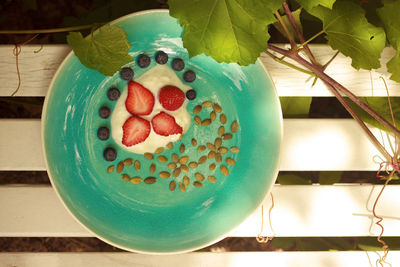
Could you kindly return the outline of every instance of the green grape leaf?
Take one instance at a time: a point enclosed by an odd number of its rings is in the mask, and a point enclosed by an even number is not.
[[[384,30],[369,23],[365,17],[365,11],[359,6],[351,2],[344,1],[337,1],[333,6],[332,10],[325,7],[319,6],[309,10],[310,13],[322,20],[324,30],[327,35],[328,44],[334,49],[338,50],[345,55],[351,57],[352,61],[352,66],[356,69],[364,68],[368,70],[380,67],[379,59],[382,51],[385,46],[386,39]]]
[[[322,185],[332,185],[332,184],[340,182],[341,178],[343,172],[339,171],[321,171],[318,176],[319,182]]]
[[[390,79],[400,83],[400,46],[398,46],[396,55],[387,63],[387,68],[388,72],[392,74],[390,78]]]
[[[185,0],[169,0],[170,15],[178,19],[180,23],[184,28],[182,39],[185,47],[188,50],[190,57],[203,53],[214,58],[218,62],[235,62],[241,65],[247,65],[255,63],[261,52],[265,51],[269,37],[268,30],[268,25],[276,21],[273,14],[281,5],[284,0],[227,0],[223,1],[215,0],[189,1]]]
[[[360,97],[362,100],[383,117],[390,122],[392,122],[392,119],[389,106],[387,97]],[[348,101],[351,106],[361,119],[363,121],[373,126],[385,131],[390,131],[380,123],[376,121],[376,120],[365,111],[357,105],[350,101]],[[400,125],[400,101],[399,97],[391,97],[391,104],[395,120],[396,126]]]
[[[397,51],[396,55],[387,63],[388,72],[392,74],[391,79],[397,82],[400,82],[400,21],[398,17],[400,8],[400,1],[394,1],[396,2],[384,4],[384,7],[377,9],[377,13],[383,23],[389,42]]]
[[[309,116],[310,106],[312,101],[312,97],[280,97],[280,101],[282,109],[283,116],[286,118],[306,118]]]
[[[278,175],[278,177],[277,179],[279,184],[284,185],[308,185],[312,183],[311,179],[307,178],[304,178],[300,176],[292,174],[281,174],[283,175]]]
[[[131,56],[128,53],[131,45],[126,38],[127,34],[121,28],[107,24],[98,29],[98,32],[85,38],[83,38],[82,34],[78,32],[70,32],[67,37],[68,44],[72,47],[75,54],[83,65],[91,69],[97,70],[102,74],[110,76],[121,69],[124,64],[133,60]]]
[[[296,0],[304,9],[308,10],[319,5],[326,7],[330,9],[332,9],[332,7],[336,0]]]
[[[296,41],[299,41],[299,39],[290,22],[287,16],[288,15],[283,15],[282,18],[283,23],[284,23],[289,31]],[[301,33],[303,30],[302,25],[300,20],[301,8],[298,9],[292,12],[292,15]],[[286,34],[282,26],[279,22],[274,22],[273,25],[283,36],[286,36]]]

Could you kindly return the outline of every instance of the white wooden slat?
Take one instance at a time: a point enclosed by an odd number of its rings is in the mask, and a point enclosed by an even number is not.
[[[141,267],[200,267],[219,266],[224,267],[263,266],[286,267],[300,266],[321,267],[337,267],[374,266],[379,257],[382,253],[361,251],[327,252],[223,252],[219,253],[205,252],[196,252],[174,255],[149,255],[121,252],[99,253],[0,253],[0,266],[37,267],[65,267],[69,266],[82,267],[90,266],[103,267],[107,266],[120,267],[130,266]],[[387,261],[394,266],[400,266],[400,251],[392,251],[388,254]]]
[[[271,214],[273,226],[277,236],[363,236],[378,235],[380,229],[373,224],[371,208],[381,186],[363,185],[346,185],[324,186],[319,185],[295,186],[283,186],[275,185],[272,190],[275,206]],[[75,221],[62,205],[55,192],[50,186],[0,186],[0,236],[19,236],[23,237],[36,236],[91,236],[91,234]],[[385,190],[377,208],[377,214],[384,218],[385,236],[400,236],[400,200],[398,196],[400,191],[400,185],[389,185]],[[258,235],[261,227],[261,206],[228,236],[247,237],[253,237]],[[271,235],[268,223],[268,217],[265,215],[264,235]],[[263,203],[266,215],[271,203],[268,195]]]
[[[70,50],[69,45],[45,45],[43,49],[40,53],[33,53],[41,47],[38,45],[27,45],[22,47],[22,51],[19,57],[19,64],[21,73],[22,83],[18,96],[44,96],[55,72],[58,67]],[[372,71],[360,70],[358,71],[351,67],[351,59],[340,54],[327,68],[327,73],[347,87],[356,94],[362,96],[386,96],[386,91],[379,77],[382,76],[386,78],[391,96],[400,96],[400,84],[394,82],[389,80],[390,74],[386,72],[385,62],[389,61],[394,55],[394,50],[390,48],[386,48],[381,56],[382,68]],[[274,61],[265,54],[261,54],[261,60],[268,70],[271,75],[280,96],[332,96],[319,80],[315,86],[311,88],[312,80],[306,82],[308,76]],[[13,50],[14,46],[10,45],[0,45],[0,57],[3,59],[0,63],[0,82],[2,85],[2,90],[0,90],[0,96],[9,96],[15,89],[17,85],[17,77]],[[327,62],[334,53],[328,45],[310,45],[317,59],[323,63]],[[373,85],[373,93],[371,89],[371,78]]]
[[[51,80],[59,66],[64,59],[71,50],[68,45],[44,45],[43,49],[38,53],[34,53],[42,47],[39,45],[24,45],[18,58],[21,80],[21,86],[16,96],[45,96]],[[0,65],[0,84],[2,84],[2,90],[0,90],[0,96],[9,96],[16,90],[18,83],[18,78],[16,68],[16,60],[13,53],[14,45],[0,45],[0,56],[1,60]]]
[[[367,137],[362,131],[360,127],[351,119],[284,119],[284,136],[282,146],[282,152],[280,170],[362,170],[366,171],[371,170],[377,170],[379,166],[372,158],[378,153],[374,146],[370,143]],[[8,153],[0,153],[0,170],[45,170],[45,166],[43,156],[41,149],[40,128],[40,120],[22,120],[0,119],[0,150]],[[379,139],[381,139],[381,135],[379,131],[375,129],[374,131]],[[388,141],[385,145],[389,146]]]

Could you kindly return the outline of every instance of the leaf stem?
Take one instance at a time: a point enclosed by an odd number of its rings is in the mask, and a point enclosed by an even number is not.
[[[278,11],[275,12],[275,17],[276,17],[278,21],[281,25],[286,34],[286,36],[288,39],[291,45],[292,50],[293,49],[296,49],[296,44],[293,38],[293,37],[288,29],[286,25],[283,21],[281,16],[280,15]]]
[[[318,76],[322,81],[327,82],[350,98],[353,102],[359,106],[379,122],[384,126],[393,132],[396,136],[400,137],[400,130],[398,129],[376,112],[369,106],[359,98],[339,83],[324,72],[321,67],[312,64],[306,60],[301,57],[298,53],[294,53],[291,51],[285,50],[278,47],[272,45],[268,45],[268,49],[269,49],[278,53],[286,56],[294,60],[308,69]]]
[[[268,51],[264,52],[276,61],[289,67],[296,70],[312,76],[316,76],[313,72],[303,69],[290,63],[286,61],[281,58],[277,57]]]
[[[0,30],[0,34],[35,34],[52,33],[56,33],[73,31],[77,31],[85,29],[89,29],[94,27],[99,24],[98,23],[94,23],[92,24],[84,25],[68,27],[60,28],[45,29],[31,30]]]
[[[310,42],[322,34],[326,32],[323,30],[321,30],[321,31],[317,33],[310,38],[306,41],[304,41],[304,38],[302,42],[298,47],[298,49],[302,48],[303,46],[305,49],[306,45],[308,48],[308,43]]]

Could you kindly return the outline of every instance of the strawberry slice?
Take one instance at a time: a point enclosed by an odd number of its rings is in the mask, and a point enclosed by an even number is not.
[[[167,110],[172,111],[177,110],[183,103],[185,99],[185,95],[182,90],[176,87],[171,85],[167,85],[160,89],[159,96],[158,96],[160,104]]]
[[[126,108],[131,114],[136,115],[148,115],[152,112],[154,105],[155,100],[153,95],[151,91],[144,87],[140,84],[136,82],[131,80],[128,84],[128,95],[125,104]]]
[[[127,119],[122,127],[123,129],[123,133],[122,144],[129,147],[140,143],[146,140],[150,133],[151,129],[150,122],[147,120],[137,116],[133,116]]]
[[[160,113],[153,117],[152,121],[151,121],[153,128],[154,131],[158,134],[162,136],[167,136],[175,134],[182,134],[183,130],[182,127],[177,124],[174,117],[164,112],[160,112]]]

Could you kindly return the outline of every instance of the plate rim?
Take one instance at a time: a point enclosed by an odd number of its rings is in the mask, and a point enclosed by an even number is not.
[[[77,217],[69,208],[61,196],[53,180],[51,172],[49,168],[45,146],[45,122],[47,118],[47,108],[50,94],[52,93],[54,83],[60,72],[74,54],[74,50],[71,50],[59,66],[53,76],[47,90],[43,105],[41,123],[41,136],[42,148],[46,170],[52,187],[56,193],[57,197],[64,207],[74,220],[94,237],[98,238],[104,242],[113,246],[127,251],[151,255],[172,255],[190,252],[209,246],[216,243],[225,238],[235,231],[239,225],[252,215],[252,213],[260,207],[273,188],[274,184],[267,190],[264,197],[257,206],[247,217],[243,218],[242,222],[228,232],[220,235],[214,240],[199,246],[184,250],[180,250],[169,252],[159,252],[136,249],[134,249],[117,244],[99,235],[89,228],[82,222]],[[284,132],[283,131],[283,121],[282,110],[275,84],[272,79],[269,72],[259,58],[255,61],[261,65],[271,83],[274,94],[278,101],[277,101],[279,117],[280,131],[280,144],[277,159],[277,168],[276,168],[273,176],[277,178],[278,173],[280,168],[282,144]],[[129,18],[135,16],[152,13],[169,13],[169,9],[151,9],[131,13],[116,19],[106,24],[112,25]],[[94,34],[98,32],[98,28],[94,33]]]

